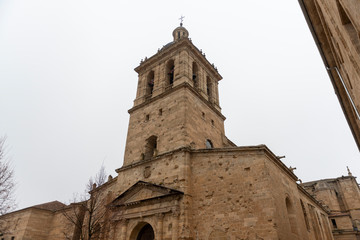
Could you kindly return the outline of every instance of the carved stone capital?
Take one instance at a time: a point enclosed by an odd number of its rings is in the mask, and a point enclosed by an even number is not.
[[[159,220],[163,220],[163,219],[165,215],[164,213],[157,213],[156,216]]]
[[[173,217],[179,217],[180,216],[180,212],[179,209],[172,209],[171,212]]]
[[[125,218],[123,218],[119,219],[118,223],[119,222],[124,225],[127,225],[129,223],[129,219]]]

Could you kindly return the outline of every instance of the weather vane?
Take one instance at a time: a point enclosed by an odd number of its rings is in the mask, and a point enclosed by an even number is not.
[[[180,26],[184,25],[183,24],[183,20],[185,17],[181,15],[182,16],[178,19],[182,22],[180,22]]]

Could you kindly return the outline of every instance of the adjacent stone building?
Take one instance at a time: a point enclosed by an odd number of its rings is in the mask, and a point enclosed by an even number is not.
[[[360,149],[360,0],[299,0],[302,9],[310,29],[320,53],[342,108],[358,147]]]
[[[335,240],[356,240],[360,239],[360,194],[359,185],[349,170],[348,176],[344,176],[337,178],[320,180],[302,184],[303,187],[317,199],[327,206],[330,211],[329,217],[331,221],[332,229]]]
[[[173,31],[173,40],[162,48],[153,56],[143,61],[135,70],[138,74],[138,85],[134,106],[129,110],[130,118],[123,166],[116,170],[117,176],[101,186],[93,188],[88,206],[96,202],[100,206],[94,216],[84,210],[81,218],[82,228],[86,229],[90,221],[98,220],[92,224],[97,232],[92,239],[121,240],[246,240],[264,239],[283,240],[332,240],[331,226],[328,217],[330,211],[319,202],[301,186],[297,184],[298,178],[265,145],[238,147],[225,136],[224,119],[219,102],[218,85],[222,78],[217,69],[207,61],[204,54],[192,43],[187,30],[182,25]],[[63,212],[72,210],[78,206],[74,204],[63,208],[37,215],[32,221],[31,232],[20,234],[17,229],[28,228],[23,217],[14,212],[2,217],[10,219],[19,218],[23,222],[12,231],[4,232],[3,238],[8,240],[12,238],[25,240],[66,239],[60,233],[67,234],[68,239],[79,239],[80,230],[66,222]],[[40,229],[44,234],[35,236],[36,229]],[[45,216],[49,216],[45,224],[40,220]],[[28,212],[29,208],[20,211]]]
[[[60,235],[59,239],[63,239],[63,235],[59,228],[58,234],[55,233],[56,229],[53,228],[54,223],[59,219],[60,214],[59,210],[65,209],[66,205],[57,201],[47,203],[34,206],[16,211],[8,214],[1,217],[0,224],[1,229],[2,233],[1,240],[28,239],[48,239],[49,234],[53,236]]]

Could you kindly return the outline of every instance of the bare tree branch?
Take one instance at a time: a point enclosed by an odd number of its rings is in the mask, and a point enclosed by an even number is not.
[[[16,207],[14,195],[15,185],[13,168],[11,166],[9,161],[6,157],[6,153],[5,142],[6,138],[1,136],[0,141],[0,215],[6,214],[12,210]]]
[[[64,217],[67,219],[69,227],[63,232],[66,239],[77,240],[79,239],[84,240],[98,239],[102,230],[102,225],[104,224],[106,211],[104,202],[101,196],[100,192],[95,190],[96,186],[100,186],[106,182],[106,175],[104,166],[101,166],[99,171],[93,179],[91,176],[86,185],[85,193],[80,197],[81,202],[77,202],[77,198],[74,198],[74,203],[67,206],[68,210],[63,212]],[[71,208],[71,211],[68,209]]]
[[[9,160],[6,156],[6,149],[5,145],[6,137],[0,137],[0,215],[4,215],[14,209],[16,205],[14,194],[15,187],[14,172],[13,168],[12,168]],[[6,217],[0,220],[0,233],[3,234],[7,232],[11,224]]]

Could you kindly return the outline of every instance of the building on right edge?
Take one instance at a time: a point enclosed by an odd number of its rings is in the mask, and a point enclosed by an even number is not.
[[[355,178],[348,169],[348,176],[344,176],[331,179],[326,179],[303,183],[302,186],[314,197],[327,207],[329,212],[329,218],[331,222],[333,235],[335,240],[356,240],[360,239],[360,234],[359,230],[360,226],[360,193],[359,186]]]
[[[360,0],[299,0],[303,12],[309,27],[327,70],[337,96],[358,147],[360,150],[360,54]]]

